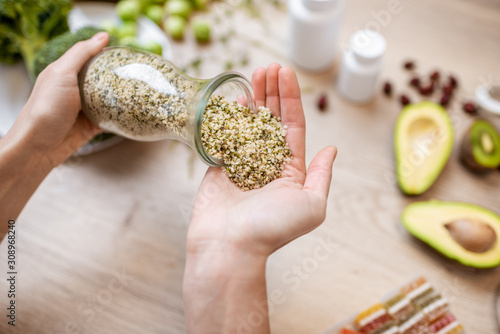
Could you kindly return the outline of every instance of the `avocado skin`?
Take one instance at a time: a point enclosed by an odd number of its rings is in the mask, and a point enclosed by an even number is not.
[[[500,216],[493,212],[483,207],[474,204],[459,202],[450,202],[435,200],[431,200],[412,203],[406,207],[401,216],[401,221],[406,230],[415,237],[427,244],[445,256],[458,262],[466,266],[478,268],[492,268],[500,265],[500,233]],[[465,212],[468,218],[476,219],[477,218],[491,226],[495,231],[497,235],[497,241],[491,250],[485,253],[473,253],[463,248],[453,239],[449,233],[441,233],[440,229],[446,229],[445,224],[449,222],[446,217],[455,215],[458,210]],[[430,215],[434,218],[439,215],[446,218],[431,220],[427,219],[417,219],[414,217],[425,217],[425,214]]]

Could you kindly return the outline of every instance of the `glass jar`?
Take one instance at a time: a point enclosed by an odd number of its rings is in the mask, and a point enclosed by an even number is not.
[[[202,161],[211,166],[223,166],[223,161],[208,154],[203,147],[201,139],[201,130],[202,118],[211,95],[222,95],[229,101],[234,100],[246,104],[251,110],[255,110],[251,85],[245,77],[236,72],[225,72],[211,79],[195,79],[184,74],[175,65],[160,56],[126,47],[111,47],[105,49],[88,61],[79,75],[79,85],[83,111],[88,118],[102,129],[130,139],[142,141],[152,141],[166,139],[173,139],[181,141],[193,148]]]

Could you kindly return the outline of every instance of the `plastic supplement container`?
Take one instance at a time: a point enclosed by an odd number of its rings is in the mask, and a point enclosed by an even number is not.
[[[369,30],[362,30],[357,32],[350,38],[349,47],[344,53],[338,79],[338,89],[341,95],[352,101],[361,103],[369,100],[374,94],[378,77],[382,69],[383,65],[382,57],[386,49],[386,43],[384,38],[376,32]]]
[[[210,166],[223,166],[223,161],[212,156],[205,151],[201,139],[201,125],[206,106],[212,95],[220,95],[229,100],[237,100],[241,103],[246,103],[251,110],[255,110],[251,85],[245,77],[236,72],[225,72],[211,79],[196,79],[183,74],[176,66],[160,56],[126,47],[112,47],[105,49],[88,61],[79,75],[79,85],[83,111],[88,118],[102,129],[130,139],[141,141],[153,141],[167,139],[173,139],[181,141],[193,148],[201,160]]]
[[[341,22],[343,18],[344,9],[345,5],[344,0],[289,0],[288,10],[290,15],[290,57],[296,64],[305,69],[313,71],[318,71],[326,69],[333,64],[339,47],[338,36]]]

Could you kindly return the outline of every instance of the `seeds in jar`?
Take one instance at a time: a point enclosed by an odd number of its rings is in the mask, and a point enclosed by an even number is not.
[[[160,57],[152,54],[135,52],[124,48],[107,50],[98,56],[89,67],[84,79],[82,99],[86,106],[87,116],[101,126],[112,132],[116,132],[131,138],[140,134],[143,140],[152,140],[164,138],[170,133],[177,136],[184,136],[189,116],[186,103],[196,91],[190,82]]]
[[[285,166],[293,157],[285,140],[286,132],[286,126],[282,127],[279,118],[273,116],[268,108],[260,107],[257,114],[253,113],[250,109],[241,105],[234,101],[230,102],[220,96],[213,96],[209,101],[203,116],[201,132],[202,142],[205,149],[210,155],[223,160],[225,164],[222,168],[230,179],[244,191],[260,188],[280,177]]]

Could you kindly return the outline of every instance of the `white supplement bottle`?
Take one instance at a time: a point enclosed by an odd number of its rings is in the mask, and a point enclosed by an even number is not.
[[[290,0],[288,7],[291,22],[290,33],[290,56],[291,60],[301,67],[308,70],[315,71],[323,70],[332,65],[339,47],[338,38],[338,33],[343,15],[345,5],[344,0]]]
[[[352,35],[349,42],[349,48],[344,52],[337,82],[339,93],[346,98],[354,102],[362,103],[368,101],[374,94],[378,77],[383,65],[382,57],[386,49],[386,44],[385,40],[379,33],[369,30],[361,30]]]

